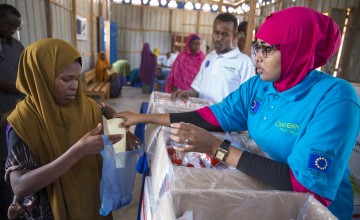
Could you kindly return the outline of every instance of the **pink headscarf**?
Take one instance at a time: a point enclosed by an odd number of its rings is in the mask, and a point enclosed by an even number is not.
[[[172,66],[171,71],[165,85],[165,91],[171,94],[172,90],[172,85],[176,86],[178,89],[185,90],[189,90],[194,79],[198,73],[202,62],[206,56],[200,49],[197,54],[193,54],[190,49],[190,45],[193,40],[200,39],[200,36],[196,34],[190,34],[187,38],[185,49],[178,55]]]
[[[325,64],[337,51],[339,47],[341,38],[341,33],[336,23],[329,17],[309,8],[303,7],[294,7],[272,13],[265,21],[259,29],[255,38],[259,38],[272,45],[280,44],[281,60],[281,74],[280,79],[274,82],[274,87],[281,92],[285,91],[293,87],[302,81],[309,72]]]
[[[156,56],[153,54],[148,43],[144,43],[143,48],[141,54],[141,62],[139,72],[139,77],[141,81],[145,84],[151,84],[153,79],[153,76],[156,74],[157,60]]]

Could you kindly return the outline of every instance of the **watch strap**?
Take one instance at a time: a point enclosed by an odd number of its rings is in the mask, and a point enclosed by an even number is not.
[[[229,147],[231,144],[231,142],[229,140],[225,139],[224,140],[219,147],[220,148],[227,152],[229,148]]]
[[[229,147],[231,143],[229,140],[225,139],[220,145],[217,149],[216,153],[215,154],[215,158],[216,158],[221,161],[224,162],[226,160],[228,152]]]

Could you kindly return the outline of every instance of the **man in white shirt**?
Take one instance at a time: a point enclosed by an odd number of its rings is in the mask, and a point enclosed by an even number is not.
[[[166,57],[165,63],[163,63],[161,64],[162,70],[163,71],[170,71],[173,63],[176,58],[177,55],[174,54],[170,52],[167,52]]]
[[[246,81],[251,77],[255,75],[254,65],[249,57],[239,51],[238,47],[233,47],[233,41],[237,36],[237,20],[235,16],[229,13],[224,13],[217,16],[214,21],[213,28],[212,39],[215,50],[207,55],[202,64],[198,74],[191,85],[192,89],[185,91],[178,91],[172,94],[173,99],[179,98],[186,99],[190,96],[206,99],[214,103],[219,103],[224,98],[239,87],[242,83]]]

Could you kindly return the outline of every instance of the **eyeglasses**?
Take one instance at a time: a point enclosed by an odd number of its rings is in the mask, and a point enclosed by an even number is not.
[[[253,46],[255,53],[255,55],[259,53],[261,53],[261,54],[263,58],[267,58],[268,54],[272,52],[273,51],[278,50],[278,49],[280,46],[280,44],[277,44],[272,46],[268,46],[260,45],[257,43],[256,42]]]

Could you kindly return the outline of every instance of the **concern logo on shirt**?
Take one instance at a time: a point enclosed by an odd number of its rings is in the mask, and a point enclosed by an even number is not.
[[[234,73],[236,70],[236,68],[234,67],[224,66],[223,68],[228,71]]]

